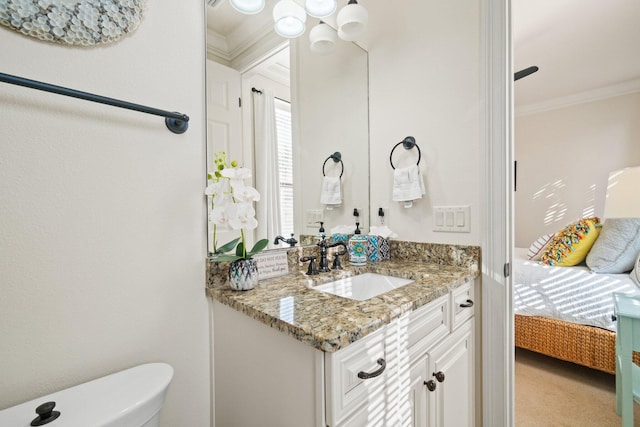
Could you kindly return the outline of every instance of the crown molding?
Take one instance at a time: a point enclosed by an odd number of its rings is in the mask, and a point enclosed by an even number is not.
[[[585,103],[640,92],[640,79],[635,79],[621,83],[607,86],[566,96],[554,98],[540,102],[519,106],[515,108],[515,116],[517,117],[535,114]]]

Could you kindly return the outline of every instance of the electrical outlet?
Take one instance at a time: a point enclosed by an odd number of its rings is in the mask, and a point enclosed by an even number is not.
[[[374,213],[378,216],[377,217],[376,225],[385,225],[389,227],[390,225],[389,217],[390,211],[388,207],[387,206],[383,206],[378,208],[378,210]],[[384,215],[382,216],[379,214],[383,213]]]

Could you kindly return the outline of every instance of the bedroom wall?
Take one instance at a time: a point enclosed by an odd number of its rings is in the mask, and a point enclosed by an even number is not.
[[[146,362],[167,361],[175,370],[162,416],[162,426],[210,426],[209,319],[205,292],[206,212],[203,192],[205,185],[204,90],[204,30],[202,1],[149,1],[140,28],[118,42],[100,47],[75,48],[39,41],[0,27],[0,71],[190,115],[189,131],[179,136],[167,130],[162,118],[0,83],[0,109],[3,118],[0,144],[0,409],[73,385]]]
[[[599,100],[545,112],[515,117],[515,158],[517,162],[517,190],[515,194],[515,246],[527,247],[540,235],[557,231],[573,220],[592,215],[602,216],[609,172],[626,167],[640,165],[640,91],[632,94]]]

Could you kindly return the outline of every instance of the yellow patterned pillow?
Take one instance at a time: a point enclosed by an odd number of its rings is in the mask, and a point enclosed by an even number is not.
[[[558,232],[543,252],[541,260],[544,264],[555,266],[574,266],[584,261],[589,251],[596,240],[599,234],[601,227],[600,219],[597,217],[592,217],[579,220],[570,224],[562,230]]]

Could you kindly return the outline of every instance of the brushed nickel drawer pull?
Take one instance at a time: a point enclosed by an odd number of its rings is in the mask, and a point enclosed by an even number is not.
[[[357,374],[358,378],[363,379],[368,379],[376,377],[382,374],[384,371],[386,367],[386,363],[384,359],[380,357],[377,361],[378,365],[380,365],[380,368],[375,371],[370,373],[362,371],[361,371]]]

